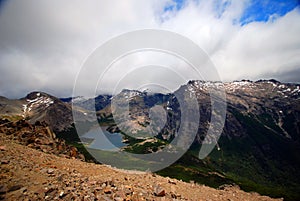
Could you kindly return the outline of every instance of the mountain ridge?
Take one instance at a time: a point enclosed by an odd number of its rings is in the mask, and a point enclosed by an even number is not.
[[[300,84],[282,83],[272,79],[254,81],[244,80],[226,83],[192,80],[177,90],[186,89],[188,93],[195,95],[199,104],[200,121],[197,135],[186,156],[173,165],[160,173],[164,175],[171,175],[176,178],[183,178],[182,172],[195,178],[197,182],[205,182],[201,175],[203,170],[210,169],[240,185],[242,189],[249,191],[256,191],[260,193],[277,197],[283,197],[287,200],[297,200],[300,196],[300,173],[300,158],[297,154],[300,150]],[[130,102],[130,128],[126,131],[132,136],[143,135],[143,130],[151,123],[150,110],[153,106],[158,105],[164,109],[168,119],[162,129],[150,130],[157,133],[156,137],[159,141],[143,143],[143,139],[137,143],[128,138],[129,144],[125,150],[130,152],[151,153],[163,149],[164,145],[173,140],[177,129],[180,124],[181,110],[180,105],[173,94],[155,94],[143,92],[131,94],[131,90],[124,90],[119,95]],[[114,121],[110,105],[112,95],[100,95],[92,99],[78,98],[72,103],[73,98],[57,99],[51,105],[46,94],[43,100],[37,99],[37,91],[27,99],[19,100],[0,99],[2,117],[13,116],[19,112],[23,114],[22,106],[26,103],[30,107],[31,103],[39,102],[43,114],[56,120],[62,118],[65,114],[72,117],[72,106],[81,116],[84,121],[88,121],[90,112],[97,112],[98,123],[105,126],[109,132],[122,132]],[[226,93],[227,110],[224,128],[214,150],[201,162],[196,158],[203,141],[205,139],[211,116],[211,101],[208,88],[222,84]],[[79,139],[76,133],[62,131],[65,130],[74,129],[72,120],[68,118],[56,130],[62,132],[61,137],[72,136],[68,139]],[[39,117],[39,107],[31,106]],[[47,121],[51,124],[55,130],[55,121]],[[53,107],[57,102],[59,107]],[[158,110],[158,115],[164,115]],[[90,104],[95,102],[95,106]]]

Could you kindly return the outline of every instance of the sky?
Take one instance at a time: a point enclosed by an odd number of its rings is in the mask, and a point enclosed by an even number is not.
[[[44,91],[59,97],[71,97],[76,78],[85,62],[93,52],[97,48],[114,37],[131,31],[143,29],[158,29],[172,31],[190,39],[206,52],[218,72],[221,82],[245,79],[257,80],[273,78],[283,82],[300,82],[300,12],[298,0],[181,0],[88,0],[84,1],[76,0],[69,1],[65,0],[29,0],[25,1],[13,0],[1,0],[0,5],[0,96],[5,96],[11,98],[20,98],[32,91]],[[176,59],[154,53],[136,54],[130,58],[126,58],[112,68],[111,73],[106,75],[104,93],[110,93],[112,89],[121,78],[129,74],[128,66],[139,63],[137,60],[149,64],[151,59],[163,65],[175,66],[177,73],[189,71],[188,67]],[[157,83],[161,80],[168,80],[174,89],[184,83],[179,83],[176,76],[166,70],[153,67],[153,72],[150,67],[144,70],[134,70],[130,77],[123,82],[125,87],[137,87],[131,83],[141,83],[146,79],[153,83]]]

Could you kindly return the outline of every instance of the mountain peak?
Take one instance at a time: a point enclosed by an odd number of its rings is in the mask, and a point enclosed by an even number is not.
[[[267,82],[271,82],[275,84],[279,84],[282,83],[274,79],[272,79],[266,80],[262,79],[255,82],[256,83],[265,82],[269,83]]]
[[[36,98],[43,97],[54,97],[44,92],[39,91],[35,91],[33,92],[32,92],[26,95],[26,99],[31,100],[38,99]]]

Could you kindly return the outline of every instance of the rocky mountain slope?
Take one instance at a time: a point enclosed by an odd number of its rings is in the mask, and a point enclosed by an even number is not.
[[[64,157],[71,158],[76,158],[80,159],[84,161],[85,159],[84,155],[79,152],[76,147],[68,145],[63,139],[57,138],[55,134],[45,122],[36,121],[34,125],[24,120],[10,121],[6,119],[2,119],[0,122],[0,133],[6,137],[4,138],[13,140],[25,146],[33,148],[49,154],[53,154]]]
[[[223,135],[232,136],[240,136],[245,135],[244,129],[242,125],[232,113],[236,111],[244,115],[254,115],[257,120],[266,127],[276,133],[290,139],[298,142],[300,135],[300,122],[299,118],[300,106],[300,84],[287,84],[281,83],[275,80],[262,80],[255,82],[244,80],[234,82],[224,83],[224,88],[226,93],[227,109],[227,123]],[[173,94],[149,94],[132,90],[124,90],[118,95],[126,99],[130,99],[130,109],[131,120],[136,132],[142,129],[143,125],[149,123],[149,108],[155,105],[162,105],[167,112],[169,116],[177,116],[173,119],[178,120],[180,117],[180,107]],[[210,120],[211,105],[208,89],[219,84],[215,82],[191,81],[186,85],[180,88],[187,87],[191,94],[196,94],[199,103],[201,120],[203,124]],[[101,120],[110,116],[111,112],[110,107],[109,97],[105,97],[105,102],[95,99],[96,105],[101,105],[101,107],[95,107]],[[171,125],[170,120],[166,125],[165,129]],[[202,125],[199,133],[205,129]],[[198,141],[200,141],[201,134],[198,134]],[[168,130],[168,136],[173,133]],[[87,101],[78,103],[81,105]],[[99,110],[96,108],[105,108]]]
[[[69,128],[73,122],[72,112],[72,108],[70,104],[65,103],[59,99],[46,93],[40,92],[31,92],[26,97],[16,100],[12,100],[2,97],[0,99],[0,117],[14,120],[17,119],[23,119],[27,120],[31,123],[35,123],[37,121],[46,122],[54,132],[60,132]],[[83,111],[78,111],[79,115],[85,116]]]
[[[123,150],[135,153],[151,153],[159,151],[174,139],[176,131],[180,128],[180,119],[182,112],[179,103],[174,94],[184,90],[197,98],[199,105],[200,122],[196,137],[187,154],[173,165],[163,170],[159,174],[185,180],[192,180],[216,187],[223,183],[228,181],[236,183],[244,190],[257,192],[275,197],[283,197],[287,200],[300,200],[300,158],[299,154],[300,148],[300,84],[282,83],[275,80],[262,80],[254,82],[246,80],[225,83],[196,81],[190,81],[172,94],[152,94],[131,90],[124,90],[118,95],[129,102],[130,118],[121,113],[119,117],[125,121],[117,124],[113,118],[111,106],[112,96],[108,95],[100,95],[93,100],[82,97],[70,98],[60,100],[52,96],[39,92],[35,92],[20,100],[9,100],[3,97],[0,98],[1,117],[8,117],[13,120],[26,118],[32,123],[38,120],[45,120],[55,132],[70,142],[75,143],[79,140],[74,128],[69,129],[72,122],[72,116],[71,105],[82,117],[84,121],[89,120],[89,113],[96,109],[99,123],[112,133],[119,132],[129,134],[125,136],[127,145]],[[224,129],[215,149],[203,160],[198,160],[198,154],[206,135],[210,122],[212,112],[211,106],[209,88],[223,84],[226,94],[227,109]],[[157,115],[166,117],[166,121],[162,125],[150,123]],[[158,110],[153,110],[153,106],[158,106]],[[133,140],[136,136],[139,140]],[[212,138],[208,141],[216,140]],[[95,102],[95,106],[91,105]]]
[[[224,83],[227,105],[225,124],[221,137],[212,153],[204,161],[205,165],[240,184],[244,189],[257,191],[275,196],[284,196],[288,200],[300,199],[300,173],[300,158],[298,154],[300,150],[300,84],[281,83],[275,80],[262,80],[255,82],[244,80]],[[157,132],[156,138],[169,142],[175,137],[175,133],[180,126],[181,107],[173,94],[150,94],[128,90],[124,90],[119,94],[125,99],[129,99],[130,105],[130,118],[122,118],[127,120],[123,123],[130,126],[124,131],[131,136],[139,136],[151,121],[149,109],[155,105],[160,105],[166,110],[167,122],[159,132],[153,129],[149,132]],[[186,85],[182,86],[175,93],[181,90],[188,90],[191,95],[196,95],[199,105],[200,120],[198,132],[195,140],[190,150],[196,157],[208,130],[211,114],[211,108],[209,88],[222,84],[215,82],[191,81]],[[202,162],[193,163],[194,158],[184,162],[183,167],[177,168],[178,172],[184,172],[188,175],[192,171],[201,171]],[[152,149],[148,142],[147,146],[134,145],[128,150],[133,152],[148,153],[162,149],[160,145],[153,143]],[[98,112],[99,122],[113,121],[109,105]],[[119,127],[123,124],[113,124],[107,129],[111,132],[120,132]],[[170,173],[176,170],[171,167],[164,171],[174,176],[180,178],[182,174]],[[189,171],[185,171],[185,167],[190,167]],[[199,181],[204,181],[200,177]],[[212,141],[216,139],[208,139]]]
[[[224,130],[221,137],[218,142],[219,147],[210,154],[210,163],[217,169],[230,175],[237,180],[242,182],[249,181],[247,185],[251,186],[250,182],[255,182],[257,187],[260,184],[265,187],[270,185],[269,190],[277,188],[277,192],[282,191],[290,191],[290,194],[296,195],[300,195],[299,182],[300,158],[297,153],[300,151],[300,86],[296,84],[286,84],[273,80],[262,80],[257,82],[245,81],[225,83],[227,99],[227,111]],[[198,100],[206,99],[201,94],[205,93],[205,87],[208,83],[202,83],[199,81],[192,81],[188,84],[191,86],[191,91],[195,91],[199,96]],[[200,126],[198,138],[194,145],[201,144],[201,134],[206,128]],[[202,126],[206,124],[205,115],[201,115],[204,117]],[[207,110],[207,106],[201,107],[201,111]]]
[[[152,173],[136,172],[114,169],[106,166],[83,162],[76,159],[69,159],[33,149],[35,146],[26,146],[18,140],[11,138],[11,134],[5,129],[0,130],[0,199],[7,200],[117,200],[136,200],[134,201],[146,200],[222,200],[226,201],[231,200],[257,200],[266,201],[277,200],[254,193],[247,193],[241,190],[236,186],[224,185],[218,190],[202,185],[191,183],[187,183],[174,179],[162,177]],[[35,130],[43,128],[40,126],[35,126]]]

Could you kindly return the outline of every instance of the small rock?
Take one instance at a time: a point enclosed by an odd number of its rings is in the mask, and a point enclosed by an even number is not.
[[[7,192],[8,190],[6,186],[1,185],[0,188],[0,194],[3,194]]]
[[[111,186],[114,187],[114,182],[111,180],[109,180],[105,182],[107,186]]]
[[[61,191],[59,195],[59,196],[61,199],[64,195],[64,191]]]
[[[172,180],[168,180],[168,183],[176,185],[176,182]]]
[[[1,160],[1,164],[9,164],[10,161],[8,160]]]
[[[110,187],[107,187],[104,189],[104,193],[107,194],[111,194],[112,192]]]
[[[0,146],[0,151],[6,151],[6,149],[7,151],[6,146]]]
[[[128,185],[126,185],[124,191],[125,195],[131,195],[133,192],[133,187]]]
[[[123,201],[123,198],[119,197],[115,197],[114,200],[117,201]]]
[[[48,175],[49,174],[54,174],[54,169],[50,168],[47,170]]]
[[[25,191],[26,193],[27,189],[28,188],[24,187],[20,189],[20,192],[24,193]]]
[[[125,184],[125,188],[131,190],[133,189],[132,186],[126,185]]]
[[[45,196],[45,193],[46,189],[40,188],[38,189],[33,193],[38,195],[41,196]],[[47,190],[48,190],[48,189],[47,188]]]
[[[156,187],[155,185],[154,192],[155,196],[162,197],[166,195],[165,192],[165,191],[161,186],[157,185]]]
[[[18,190],[22,188],[22,185],[17,185],[19,184],[15,185],[14,185],[9,188],[8,192],[14,191]]]
[[[66,187],[65,190],[69,192],[73,191],[74,190],[76,189],[73,187]]]

